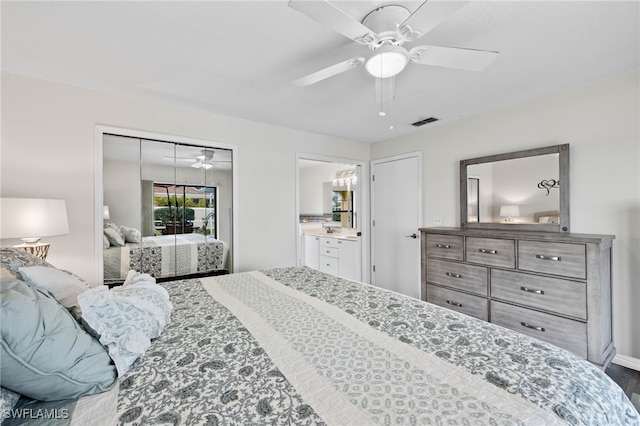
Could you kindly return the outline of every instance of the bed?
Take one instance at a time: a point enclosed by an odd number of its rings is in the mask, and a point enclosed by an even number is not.
[[[560,215],[559,211],[555,210],[553,211],[543,211],[534,213],[534,223],[547,224],[558,224],[560,219]]]
[[[142,237],[139,243],[126,242],[122,245],[111,245],[103,249],[104,279],[108,281],[121,281],[125,279],[129,270],[133,269],[157,277],[163,277],[179,275],[187,275],[222,270],[226,269],[226,262],[228,247],[226,243],[213,237],[200,234],[186,234],[166,235]]]
[[[41,402],[22,397],[15,407],[49,413],[66,413],[55,424],[141,425],[158,423],[179,425],[268,424],[351,424],[471,424],[475,425],[540,424],[638,425],[638,413],[623,392],[603,371],[566,351],[530,337],[437,306],[362,283],[350,281],[307,268],[289,267],[202,278],[171,281],[158,284],[167,290],[172,306],[171,320],[147,350],[108,391],[72,400]],[[5,425],[26,423],[10,416]],[[21,262],[14,256],[8,263]]]

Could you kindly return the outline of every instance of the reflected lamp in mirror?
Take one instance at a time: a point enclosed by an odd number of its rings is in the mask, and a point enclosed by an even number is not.
[[[69,230],[65,200],[49,199],[7,198],[1,198],[1,213],[0,220],[2,232],[1,237],[5,239],[10,238],[21,238],[23,243],[13,247],[23,249],[45,260],[49,249],[49,243],[39,242],[42,237],[56,236],[69,234]]]
[[[500,214],[499,212],[500,217],[505,217],[505,222],[514,222],[514,217],[516,217],[520,216],[519,206],[515,205],[502,205],[500,208]]]
[[[103,207],[103,219],[105,220],[109,220],[110,218],[109,206],[105,205]]]

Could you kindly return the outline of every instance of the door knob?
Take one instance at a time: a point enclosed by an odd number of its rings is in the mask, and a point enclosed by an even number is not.
[[[410,235],[406,235],[405,237],[416,239],[417,238],[417,234],[415,233],[414,233]]]

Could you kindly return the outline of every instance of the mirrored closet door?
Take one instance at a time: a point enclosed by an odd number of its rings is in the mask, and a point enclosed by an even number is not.
[[[103,193],[105,214],[103,256],[104,282],[124,281],[129,270],[147,273],[157,278],[195,276],[224,273],[231,271],[232,213],[232,150],[105,134],[103,140]]]

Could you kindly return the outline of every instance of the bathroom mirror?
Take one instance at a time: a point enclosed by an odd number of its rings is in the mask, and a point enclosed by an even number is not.
[[[468,228],[510,229],[537,231],[570,232],[570,213],[569,144],[552,146],[464,160],[460,161],[460,202],[461,226]]]

